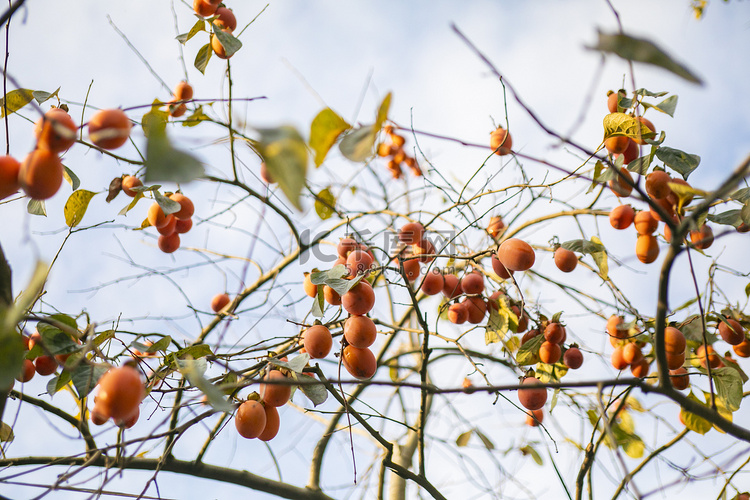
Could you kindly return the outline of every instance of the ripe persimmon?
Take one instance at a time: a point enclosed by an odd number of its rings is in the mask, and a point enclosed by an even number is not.
[[[256,437],[260,440],[266,442],[274,438],[278,433],[280,425],[280,420],[278,410],[277,408],[271,405],[263,405],[266,416],[266,422],[263,431]]]
[[[518,390],[518,397],[520,404],[529,410],[537,410],[542,408],[546,402],[547,398],[547,389],[543,387],[534,387],[540,384],[539,380],[534,377],[525,377],[522,382],[523,387]]]
[[[362,280],[342,296],[342,307],[348,312],[353,315],[365,315],[373,308],[375,301],[375,297],[374,292],[370,284],[366,281]]]
[[[25,194],[34,200],[44,200],[50,198],[55,195],[62,185],[63,175],[64,168],[57,154],[48,150],[36,149],[27,155],[21,164],[19,170],[18,181]]]
[[[556,363],[560,360],[562,353],[561,348],[558,344],[548,341],[544,341],[541,345],[539,351],[539,358],[542,363],[552,364]]]
[[[367,251],[357,248],[348,255],[346,264],[349,271],[352,275],[363,274],[368,274],[373,264],[373,258]]]
[[[617,177],[608,181],[608,185],[615,194],[620,197],[629,197],[632,191],[633,178],[629,171],[625,167],[621,167],[620,171],[622,175],[617,175]]]
[[[740,345],[745,339],[744,330],[740,323],[731,318],[724,318],[724,320],[718,323],[718,332],[724,341],[731,345]]]
[[[36,372],[40,375],[45,376],[53,374],[57,370],[58,366],[57,362],[53,356],[45,355],[41,355],[34,359],[34,365]]]
[[[605,140],[604,145],[609,152],[613,154],[621,154],[625,152],[631,141],[631,139],[626,136],[615,136],[609,138]]]
[[[697,230],[690,231],[690,240],[697,249],[705,250],[711,246],[714,240],[713,232],[710,226],[704,223],[701,227]]]
[[[639,146],[634,140],[628,141],[628,146],[622,154],[623,158],[623,164],[626,166],[638,157],[640,153]],[[620,156],[620,154],[615,154],[614,157],[616,158]]]
[[[451,299],[459,296],[462,292],[460,284],[458,277],[452,274],[446,274],[443,276],[444,280],[444,286],[442,292],[446,298]]]
[[[626,229],[628,227],[633,223],[635,216],[635,212],[632,206],[628,205],[620,205],[611,210],[609,217],[610,223],[613,228],[620,230]]]
[[[465,323],[468,319],[468,311],[464,304],[465,303],[454,303],[449,306],[448,311],[448,318],[451,323],[456,324],[461,324]]]
[[[342,302],[341,297],[334,289],[327,285],[325,285],[323,289],[324,297],[325,301],[330,304],[336,306],[341,305]]]
[[[665,350],[667,353],[676,354],[684,353],[686,348],[686,340],[683,333],[678,329],[671,326],[666,326],[664,332],[664,338]]]
[[[623,358],[623,346],[616,346],[611,356],[610,360],[613,367],[618,370],[622,370],[628,366],[628,364]]]
[[[219,293],[214,296],[211,301],[211,309],[217,313],[226,307],[231,301],[230,296],[226,293]]]
[[[510,278],[513,272],[506,269],[498,258],[496,254],[493,254],[491,258],[491,262],[493,270],[501,279],[505,280]]]
[[[670,371],[670,379],[672,384],[674,388],[679,390],[683,390],[688,388],[690,384],[689,377],[687,370],[683,366],[678,368]]]
[[[175,227],[175,233],[179,234],[183,234],[189,232],[193,224],[192,219],[181,220],[177,219]]]
[[[233,32],[237,26],[237,22],[236,18],[231,9],[224,7],[218,7],[214,14],[218,17],[212,22],[220,28],[225,28]]]
[[[303,344],[306,351],[312,359],[321,359],[326,357],[330,352],[333,343],[332,336],[328,328],[323,325],[313,325],[313,326],[304,331],[302,337]]]
[[[563,362],[568,368],[573,369],[577,369],[581,367],[583,362],[583,355],[578,347],[569,347],[565,352],[563,356]]]
[[[213,3],[208,0],[193,0],[193,8],[195,13],[202,17],[208,17],[212,16],[216,12],[218,4]]]
[[[528,317],[525,312],[520,310],[519,306],[513,305],[511,309],[518,319],[517,329],[516,333],[521,333],[525,331],[528,327]]]
[[[109,417],[103,414],[95,404],[94,407],[90,412],[90,418],[92,423],[97,426],[102,425],[107,422]]]
[[[578,263],[578,259],[575,253],[569,250],[562,247],[558,247],[554,252],[554,260],[555,264],[560,271],[567,273],[572,272],[576,267]]]
[[[467,312],[467,321],[472,324],[478,324],[482,322],[487,312],[487,305],[482,296],[471,296],[464,299],[463,304]]]
[[[116,420],[126,418],[132,415],[145,396],[145,387],[137,370],[129,366],[113,367],[103,375],[98,382],[99,390],[96,399],[96,406],[101,413]]]
[[[314,298],[317,296],[318,286],[312,283],[311,279],[311,275],[309,272],[305,272],[303,282],[303,288],[305,292],[309,297]]]
[[[507,269],[513,271],[525,271],[531,268],[535,261],[535,254],[533,248],[526,242],[517,238],[510,238],[502,243],[498,249],[497,254],[498,258]]]
[[[369,379],[374,375],[377,369],[377,361],[373,354],[369,348],[357,348],[351,345],[347,345],[343,350],[342,359],[342,363],[349,373],[354,377],[361,380]]]
[[[671,177],[667,172],[660,170],[655,170],[647,175],[646,174],[645,187],[647,194],[654,199],[664,199],[672,192],[668,184],[668,183],[672,181]]]
[[[265,162],[261,162],[259,173],[260,176],[263,181],[268,184],[272,184],[276,182],[274,179],[271,175],[269,171]]]
[[[169,235],[160,235],[157,241],[157,244],[160,250],[165,253],[174,253],[180,246],[180,239],[179,234],[175,232]]]
[[[273,406],[280,407],[287,403],[290,398],[292,386],[287,382],[291,381],[281,371],[277,370],[271,370],[264,378],[264,382],[260,384],[259,392],[262,399],[265,403]],[[273,383],[265,383],[266,382],[275,382]]]
[[[707,368],[707,363],[710,364],[711,368],[715,368],[719,367],[722,362],[720,358],[716,353],[713,347],[709,345],[704,348],[703,343],[696,348],[695,353],[699,361],[703,368]]]
[[[177,219],[175,218],[173,214],[167,214],[166,217],[166,223],[156,229],[158,233],[165,236],[169,236],[175,233]]]
[[[420,274],[420,264],[419,260],[415,259],[408,259],[406,260],[402,260],[401,263],[403,267],[403,271],[406,278],[409,282],[414,282],[419,278]]]
[[[733,350],[737,356],[741,357],[746,358],[750,357],[750,341],[746,339],[739,344],[732,346]]]
[[[635,216],[634,221],[635,229],[639,235],[650,235],[654,233],[658,227],[659,220],[655,219],[650,211],[644,210],[639,212]]]
[[[266,413],[264,406],[261,402],[254,400],[249,400],[242,403],[237,410],[235,414],[235,425],[238,432],[241,436],[248,439],[252,439],[261,435],[265,428],[267,420]]]
[[[173,214],[177,219],[183,220],[190,219],[194,213],[194,205],[191,199],[187,197],[181,193],[173,193],[169,198],[174,201],[180,204],[180,210],[179,210]]]
[[[607,104],[608,110],[612,113],[618,112],[619,108],[618,103],[619,99],[626,97],[626,93],[622,90],[616,92],[612,92],[608,94]]]
[[[19,181],[19,175],[21,164],[16,159],[11,156],[0,156],[0,200],[1,200],[17,192],[21,187]]]
[[[104,149],[115,149],[120,147],[126,143],[130,135],[132,124],[125,112],[120,109],[106,109],[96,112],[90,119],[88,125],[89,136],[93,144]]]
[[[623,348],[622,355],[623,361],[629,365],[639,362],[643,357],[642,350],[635,342],[631,342],[626,344]]]
[[[484,290],[485,287],[484,282],[484,278],[482,274],[476,271],[473,271],[466,274],[462,277],[460,282],[463,293],[470,295],[474,295],[481,294]]]
[[[343,330],[344,336],[349,344],[359,348],[366,348],[371,346],[375,341],[377,337],[377,329],[373,320],[366,316],[350,316],[344,323]]]
[[[60,108],[52,108],[41,118],[35,123],[34,133],[37,140],[37,148],[46,150],[56,153],[60,153],[70,148],[75,142],[77,128],[73,120],[67,112]]]
[[[359,248],[359,243],[353,239],[348,237],[345,237],[340,239],[339,243],[337,245],[337,254],[341,257],[345,258],[354,250]]]
[[[659,246],[656,237],[652,235],[639,235],[637,239],[635,252],[637,257],[640,262],[647,264],[654,262],[657,258],[659,254]]]
[[[423,279],[421,286],[421,290],[428,295],[435,295],[443,291],[445,281],[443,276],[435,267],[427,272]]]
[[[505,223],[500,216],[493,216],[490,220],[486,229],[488,233],[493,239],[497,239],[500,235],[505,227]]]
[[[131,175],[127,175],[122,178],[122,190],[127,196],[131,197],[135,197],[138,191],[133,190],[133,188],[140,187],[143,185],[142,181],[136,177]]]
[[[147,214],[147,218],[150,225],[157,228],[165,226],[169,222],[168,219],[160,205],[155,202],[149,207]]]
[[[650,366],[650,364],[647,358],[642,357],[630,365],[631,373],[634,377],[642,378],[647,377]]]
[[[510,154],[513,143],[510,133],[502,127],[499,127],[490,134],[490,146],[494,153],[501,156]]]
[[[543,422],[544,413],[543,409],[539,409],[527,412],[526,421],[527,426],[535,427],[541,424],[542,420]]]
[[[180,101],[185,100],[189,100],[193,98],[193,88],[188,82],[184,81],[180,81],[176,86],[173,92],[175,100]]]
[[[558,322],[549,322],[544,331],[544,335],[546,340],[553,343],[558,344],[564,341],[566,334],[564,326]]]
[[[542,333],[537,329],[533,329],[528,331],[522,336],[521,341],[521,345],[525,344],[525,343],[534,338],[540,335]],[[516,332],[519,333],[521,332]]]
[[[677,354],[666,352],[666,359],[668,368],[671,370],[677,369],[683,365],[685,361],[685,352],[680,352],[682,353]]]
[[[19,382],[24,383],[30,381],[34,376],[36,372],[35,366],[33,362],[28,359],[24,359],[21,371],[16,377]]]

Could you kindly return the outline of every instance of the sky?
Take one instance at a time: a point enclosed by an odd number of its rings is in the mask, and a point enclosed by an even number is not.
[[[605,1],[447,1],[317,2],[228,0],[242,27],[263,11],[239,36],[244,48],[232,59],[233,98],[264,98],[236,105],[234,119],[250,129],[292,124],[307,138],[311,119],[327,105],[351,123],[371,123],[378,103],[392,91],[391,119],[400,125],[475,144],[486,144],[495,124],[509,122],[516,151],[574,168],[582,162],[581,156],[545,134],[450,27],[454,25],[484,53],[520,97],[551,128],[593,148],[601,140],[607,90],[631,86],[628,64],[585,48],[596,43],[597,30],[610,33],[618,28],[612,11]],[[234,206],[241,194],[197,181],[182,188],[195,200],[200,222],[183,240],[186,250],[169,257],[157,251],[152,231],[130,231],[145,217],[146,201],[125,217],[117,215],[126,202],[120,197],[108,205],[102,195],[95,197],[82,224],[99,226],[76,234],[65,244],[48,283],[47,303],[69,312],[85,310],[99,325],[122,319],[128,330],[167,333],[183,342],[193,338],[196,327],[208,321],[207,304],[217,291],[235,292],[256,273],[242,262],[216,254],[247,256],[269,265],[289,243],[289,235],[274,230],[278,221],[257,205]],[[116,2],[29,0],[10,26],[8,72],[22,87],[48,91],[57,89],[79,123],[84,101],[96,108],[146,106],[155,99],[168,100],[172,86],[186,77],[194,87],[196,98],[213,100],[228,97],[223,62],[213,57],[204,76],[191,66],[196,52],[208,39],[204,32],[182,46],[173,39],[195,23],[189,3],[143,0]],[[636,64],[636,86],[680,96],[675,117],[648,113],[658,129],[667,131],[666,145],[702,156],[702,164],[690,182],[706,190],[714,187],[750,152],[750,103],[745,96],[750,69],[743,57],[750,45],[750,10],[746,2],[711,2],[703,20],[695,20],[688,0],[652,1],[612,1],[628,34],[649,38],[704,79],[701,87],[660,69]],[[23,289],[38,258],[50,263],[66,236],[62,209],[71,190],[67,183],[47,205],[48,217],[28,216],[24,199],[0,203],[0,241],[14,272],[14,292]],[[633,239],[600,225],[601,235],[611,254],[627,264],[611,272],[647,315],[655,312],[656,269],[643,267],[632,256]],[[291,333],[286,319],[304,320],[309,304],[286,296],[282,287],[268,298],[283,305],[251,304],[242,324],[229,329],[246,343],[276,331]],[[489,152],[419,135],[407,138],[411,146],[417,138],[424,155],[457,186],[465,182]],[[530,437],[516,411],[494,407],[489,396],[460,402],[466,426],[477,425],[508,446]],[[229,153],[220,128],[203,126],[192,129],[173,127],[169,131],[177,144],[201,160],[209,174],[227,173]],[[83,147],[73,147],[62,160],[82,180],[82,188],[102,192],[112,178],[135,169]],[[323,427],[296,408],[285,408],[281,419],[296,430],[271,449],[282,460],[285,478],[303,473],[310,449],[294,445]],[[275,469],[268,450],[223,434],[213,461],[238,465],[274,476]],[[343,456],[326,468],[324,479],[335,497],[349,494],[351,469],[347,439],[340,438],[331,456]],[[33,148],[32,125],[39,115],[30,107],[10,118],[10,153],[20,159]],[[323,188],[336,177],[355,178],[363,172],[333,150],[325,167],[309,174],[313,186]],[[721,237],[714,252],[748,273],[741,235]],[[438,444],[430,457],[440,467],[473,469],[472,460],[487,460],[478,444],[463,460],[455,460]],[[443,416],[456,408],[439,400],[434,432],[450,444],[455,420]],[[529,234],[541,246],[554,234],[564,240],[576,229],[548,224]],[[573,331],[592,348],[603,348],[590,336],[599,326],[576,317]],[[313,232],[323,227],[305,198],[305,214],[294,213],[301,226]],[[243,147],[240,152],[248,182],[262,190],[262,184],[253,177],[258,161]],[[520,460],[501,477],[533,478],[537,469]],[[171,498],[187,498],[191,485],[164,477]],[[10,452],[40,447],[19,431]],[[744,302],[744,280],[726,283],[727,294]],[[563,494],[552,480],[533,492],[540,497]],[[279,278],[283,286],[298,284],[304,265]],[[239,489],[211,482],[215,498],[225,498]],[[707,481],[690,488],[691,493],[716,494],[716,483]],[[511,179],[518,175],[494,157],[488,165]],[[49,454],[70,444],[59,434],[51,433]],[[555,193],[571,203],[586,198],[580,189]],[[690,297],[689,288],[677,285],[671,295],[676,304]],[[179,449],[188,454],[202,439],[197,430]],[[157,412],[137,429],[154,428],[167,414]],[[528,164],[528,173],[538,180],[548,173],[542,165]],[[560,426],[569,429],[582,424],[561,411]],[[440,376],[461,380],[467,368],[463,365]],[[549,255],[539,255],[540,270],[552,269]],[[132,135],[139,147],[146,143],[137,126]],[[116,30],[120,30],[151,68],[147,67]],[[28,392],[39,394],[45,389],[38,379]],[[510,498],[525,497],[510,481]],[[132,157],[137,151],[126,145],[121,154]],[[418,191],[423,185],[410,178],[408,186]],[[257,245],[248,245],[255,233],[263,236]],[[461,491],[461,485],[445,484],[449,492]],[[562,306],[543,297],[551,311]],[[388,392],[375,390],[372,397],[388,397]],[[540,450],[551,446],[540,434]],[[705,438],[695,438],[699,446],[711,446]],[[509,443],[503,425],[514,430]],[[27,491],[11,487],[11,497]],[[30,412],[37,421],[46,422],[39,413]]]

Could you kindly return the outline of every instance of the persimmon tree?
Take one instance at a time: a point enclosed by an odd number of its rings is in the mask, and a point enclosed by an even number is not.
[[[399,90],[386,94],[354,124],[325,106],[303,131],[280,116],[276,126],[253,127],[239,117],[264,97],[245,95],[233,82],[232,69],[243,64],[243,37],[256,19],[237,19],[228,4],[199,0],[174,6],[192,27],[172,41],[193,64],[189,80],[224,74],[222,98],[199,95],[188,81],[177,81],[150,101],[128,106],[70,100],[62,90],[26,88],[8,65],[2,109],[7,131],[34,122],[29,156],[0,158],[0,212],[26,207],[25,233],[34,246],[55,247],[51,260],[38,259],[30,276],[19,282],[16,270],[28,266],[0,253],[0,401],[3,490],[38,498],[67,491],[70,498],[170,497],[232,485],[285,498],[467,498],[471,497],[642,498],[661,490],[673,491],[717,473],[716,498],[745,498],[749,428],[734,420],[745,397],[745,358],[750,356],[747,307],[747,272],[715,250],[750,229],[750,156],[709,190],[690,183],[691,174],[702,167],[700,155],[670,145],[669,132],[679,101],[674,93],[634,86],[636,70],[645,62],[697,85],[702,80],[651,41],[620,32],[602,33],[590,49],[629,61],[631,85],[612,82],[613,92],[593,98],[591,113],[602,116],[601,136],[585,144],[553,130],[543,112],[530,108],[507,75],[455,25],[455,42],[482,63],[511,107],[571,153],[566,161],[551,161],[520,145],[508,107],[492,111],[498,122],[482,137],[449,137],[418,123],[402,123],[392,118]],[[132,270],[66,295],[71,285],[55,279],[55,270],[71,265],[104,270],[114,259]],[[481,152],[481,160],[462,167],[469,173],[458,183],[433,156],[429,144]],[[72,161],[81,150],[116,172],[105,180]],[[189,139],[210,137],[211,161],[201,161]],[[107,296],[108,311],[88,311],[85,295]],[[44,215],[66,228],[56,234],[34,230]],[[19,0],[0,19],[8,31],[19,14]],[[129,310],[130,300],[153,304],[146,317]]]

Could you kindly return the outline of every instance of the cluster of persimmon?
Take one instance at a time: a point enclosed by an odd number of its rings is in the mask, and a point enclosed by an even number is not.
[[[64,365],[70,354],[62,354],[54,355],[42,354],[32,359],[24,358],[21,371],[15,379],[23,383],[30,381],[36,373],[44,377],[55,373],[58,367]],[[22,335],[22,339],[24,343],[27,352],[34,348],[35,345],[42,343],[41,335],[36,331],[29,336]]]
[[[236,29],[237,21],[232,11],[222,4],[222,0],[194,0],[193,5],[194,12],[199,16],[206,18],[210,18],[213,27],[230,34]],[[224,59],[229,58],[224,47],[216,36],[211,34],[211,47],[217,57]]]
[[[247,400],[240,404],[235,414],[235,425],[238,432],[242,437],[249,439],[257,438],[263,441],[270,441],[278,434],[280,423],[278,408],[285,405],[290,399],[292,388],[292,379],[286,375],[284,369],[273,368],[268,371],[260,385],[259,393],[252,393]],[[287,361],[283,357],[281,361]]]
[[[612,315],[607,322],[606,330],[610,337],[610,342],[614,349],[610,359],[613,367],[618,370],[623,370],[629,366],[634,377],[642,378],[648,375],[652,355],[644,356],[642,348],[647,344],[636,334],[631,334],[631,327],[624,322],[623,316]],[[670,347],[666,350],[673,353],[670,367],[674,366],[675,370],[681,367],[684,362],[686,342],[684,335],[676,328],[672,328],[669,332]]]
[[[193,87],[185,81],[181,81],[176,86],[173,93],[173,98],[167,103],[170,116],[177,118],[183,116],[187,110],[186,100],[187,102],[193,98]]]
[[[119,427],[128,428],[134,426],[140,415],[139,407],[146,395],[145,386],[137,369],[133,367],[129,363],[119,367],[114,367],[108,370],[98,381],[99,390],[94,400],[94,406],[90,413],[91,422],[97,425],[102,425],[111,418]]]
[[[389,140],[378,145],[377,154],[384,158],[388,158],[387,167],[393,178],[398,179],[402,177],[403,173],[403,165],[409,168],[414,176],[422,176],[422,171],[417,163],[415,158],[408,155],[404,150],[405,138],[395,132],[392,125],[386,125],[383,129]]]
[[[181,209],[173,213],[166,214],[160,205],[156,201],[149,207],[147,218],[149,224],[157,229],[160,235],[157,243],[160,250],[165,253],[174,253],[180,246],[180,235],[188,232],[192,227],[192,216],[194,213],[194,205],[191,199],[179,192],[168,194],[169,199],[178,203]]]
[[[0,200],[21,190],[30,198],[36,200],[45,200],[54,196],[62,185],[64,169],[59,155],[69,149],[75,142],[78,128],[64,107],[53,107],[36,122],[34,130],[36,141],[35,149],[20,163],[11,156],[0,157]],[[114,149],[123,145],[128,139],[132,125],[126,114],[117,108],[97,111],[91,118],[88,124],[89,137],[92,143],[103,149]]]

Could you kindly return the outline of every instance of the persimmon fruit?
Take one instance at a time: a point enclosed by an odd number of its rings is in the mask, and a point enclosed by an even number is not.
[[[323,292],[325,301],[330,304],[336,306],[341,305],[342,301],[340,294],[334,290],[334,289],[327,285],[323,286]]]
[[[544,333],[545,339],[550,342],[557,344],[561,343],[564,339],[566,335],[565,328],[561,323],[557,322],[549,322],[545,328]]]
[[[137,195],[138,191],[133,190],[133,188],[144,186],[142,182],[138,177],[127,175],[122,178],[122,190],[126,195],[130,197],[134,197]]]
[[[1,200],[17,192],[21,187],[19,180],[19,175],[21,164],[13,156],[0,156],[0,200]]]
[[[177,219],[175,227],[175,233],[182,234],[189,232],[193,224],[192,219],[187,219],[183,220]]]
[[[670,371],[670,379],[672,384],[674,388],[680,390],[684,390],[688,388],[690,384],[689,377],[687,370],[683,366],[678,368]]]
[[[318,285],[313,284],[311,280],[311,274],[305,271],[303,281],[303,287],[305,294],[314,299],[317,295],[318,289]]]
[[[350,253],[359,248],[359,243],[353,239],[348,237],[345,237],[340,239],[339,243],[337,245],[337,253],[340,257],[347,258]]]
[[[651,235],[639,235],[636,242],[636,255],[639,261],[646,264],[653,263],[658,258],[659,250],[658,242],[655,236]]]
[[[18,181],[20,186],[27,196],[35,200],[45,200],[50,198],[55,195],[62,185],[64,168],[57,154],[48,150],[36,149],[27,155],[21,164],[19,170]]]
[[[176,218],[181,220],[190,219],[194,213],[194,205],[191,199],[181,193],[174,193],[168,198],[180,204],[180,210],[179,210],[173,214]]]
[[[558,247],[554,252],[554,260],[555,264],[560,271],[567,273],[572,272],[576,267],[578,263],[578,259],[575,253],[569,250],[562,247]]]
[[[626,136],[614,136],[616,137],[611,137],[605,140],[604,146],[610,153],[615,154],[620,154],[624,153],[630,143],[631,139]]]
[[[436,250],[434,244],[429,240],[424,238],[411,246],[411,253],[415,256],[417,256],[419,261],[423,263],[429,263],[433,261],[435,257],[432,255],[436,254]]]
[[[672,191],[667,183],[672,182],[672,178],[667,172],[660,170],[655,170],[646,175],[645,186],[646,191],[649,196],[655,199],[665,199]]]
[[[651,235],[657,230],[659,221],[655,218],[653,216],[651,212],[647,210],[638,212],[635,216],[634,221],[635,229],[639,235]]]
[[[547,389],[543,387],[534,387],[540,384],[539,380],[534,377],[525,377],[522,382],[523,387],[518,390],[518,398],[521,405],[529,410],[537,410],[542,408],[546,402],[547,398]]]
[[[496,254],[493,254],[491,258],[491,262],[493,270],[500,278],[504,280],[509,279],[514,272],[507,270],[500,260],[498,259]]]
[[[304,347],[306,351],[312,359],[320,359],[324,358],[330,353],[333,342],[332,336],[329,329],[323,325],[313,325],[313,326],[304,331],[302,338]]]
[[[126,418],[132,415],[138,407],[145,395],[145,388],[138,371],[130,366],[113,367],[103,375],[98,382],[99,388],[95,404],[101,413],[116,420]]]
[[[631,174],[625,167],[621,167],[620,171],[622,175],[617,175],[617,177],[608,181],[608,185],[615,194],[620,197],[628,197],[632,192],[632,187],[633,179]]]
[[[342,363],[349,373],[355,378],[362,380],[370,379],[375,373],[377,369],[377,361],[374,355],[369,348],[358,348],[348,344],[343,350],[342,359]]]
[[[183,80],[176,85],[173,93],[175,100],[179,101],[188,100],[192,99],[194,94],[192,86],[188,82]]]
[[[352,315],[365,315],[373,308],[375,301],[375,297],[374,292],[370,284],[367,281],[363,280],[353,287],[341,297],[343,308]]]
[[[745,339],[745,335],[744,330],[740,323],[734,319],[730,318],[724,318],[724,320],[718,323],[718,332],[724,341],[731,345],[740,345]]]
[[[505,224],[503,220],[500,216],[493,216],[490,220],[486,229],[488,233],[493,239],[497,239],[500,235],[505,227]]]
[[[494,153],[501,156],[510,154],[513,144],[512,138],[509,132],[502,127],[499,127],[490,134],[490,146]]]
[[[527,412],[526,417],[526,425],[533,427],[537,427],[543,422],[544,414],[543,408]]]
[[[377,328],[373,320],[366,316],[350,316],[344,323],[343,330],[345,338],[350,345],[359,348],[366,348],[371,346],[375,341],[377,337]]]
[[[551,364],[557,363],[560,359],[562,354],[559,344],[548,341],[544,341],[541,345],[539,351],[539,357],[540,361],[544,363]]]
[[[529,244],[522,240],[517,238],[510,238],[501,244],[497,252],[498,258],[505,267],[512,271],[525,271],[531,268],[535,261],[535,254],[533,249]]]
[[[166,223],[158,228],[157,226],[157,231],[160,235],[169,236],[175,233],[177,220],[172,213],[166,216]]]
[[[710,226],[704,223],[701,227],[697,230],[690,231],[690,240],[697,249],[704,250],[709,248],[712,244],[714,240],[713,232]]]
[[[33,362],[28,359],[24,359],[21,371],[16,377],[19,382],[24,383],[30,381],[34,376],[36,372],[35,366]]]
[[[280,370],[271,370],[264,378],[264,382],[260,384],[259,392],[262,400],[267,404],[278,407],[282,406],[288,402],[291,396],[291,384],[285,383],[290,381]],[[276,383],[265,383],[267,381]]]
[[[165,253],[174,253],[180,246],[180,238],[178,233],[173,233],[169,235],[160,235],[157,241],[157,244],[160,250]]]
[[[235,414],[235,425],[238,432],[242,437],[249,439],[256,438],[262,434],[266,426],[267,421],[266,412],[264,406],[261,402],[254,400],[249,400],[242,403],[237,410]]]
[[[472,324],[477,324],[481,323],[486,315],[487,307],[483,297],[479,296],[471,296],[464,299],[463,304],[467,312],[467,321]]]
[[[89,136],[92,142],[100,148],[109,150],[119,148],[127,142],[132,127],[132,123],[125,112],[120,109],[106,109],[96,112],[90,119],[88,125]]]
[[[441,292],[442,292],[445,284],[445,280],[442,274],[435,269],[431,269],[433,270],[428,271],[424,277],[421,286],[421,290],[427,295],[436,295]]]
[[[216,56],[222,59],[228,59],[232,56],[228,56],[225,48],[217,36],[214,33],[211,37],[211,47],[214,52]],[[225,28],[220,31],[231,35],[231,31]]]
[[[230,296],[226,293],[219,293],[214,296],[211,301],[211,309],[217,313],[224,309],[231,301]]]
[[[445,296],[449,299],[459,296],[462,292],[460,284],[458,277],[452,274],[447,274],[443,276],[444,280],[444,286],[442,291]]]
[[[404,275],[405,275],[407,280],[411,283],[415,282],[419,278],[420,274],[420,264],[419,260],[415,259],[409,259],[401,261],[403,268]]]
[[[581,367],[583,362],[583,355],[578,347],[569,347],[563,355],[563,362],[568,368],[573,369],[577,369]]]
[[[664,332],[664,338],[665,350],[667,353],[676,354],[684,353],[686,348],[686,340],[684,334],[678,329],[671,326],[666,326]]]
[[[454,303],[449,306],[447,315],[450,322],[454,324],[461,324],[465,323],[468,319],[469,314],[467,309],[463,303]]]
[[[57,362],[53,356],[46,355],[42,355],[35,358],[34,363],[35,370],[39,375],[44,376],[51,375],[57,370],[58,366]]]
[[[214,3],[207,0],[193,0],[193,6],[194,12],[203,18],[213,16],[217,9],[218,3]]]
[[[612,227],[616,229],[621,230],[628,228],[633,223],[635,216],[635,212],[632,206],[628,205],[619,205],[610,211],[609,219]]]
[[[485,287],[484,282],[484,278],[482,274],[476,271],[471,272],[466,274],[462,277],[460,282],[463,293],[470,295],[474,295],[481,294],[484,290]]]
[[[39,119],[35,125],[34,133],[37,140],[37,148],[47,150],[54,153],[60,153],[70,148],[75,142],[77,128],[73,120],[67,112],[60,108],[52,108],[44,114],[44,117]]]
[[[266,417],[266,422],[263,431],[256,437],[260,440],[266,442],[272,440],[278,433],[280,426],[280,420],[278,410],[275,406],[269,405],[263,405]]]

